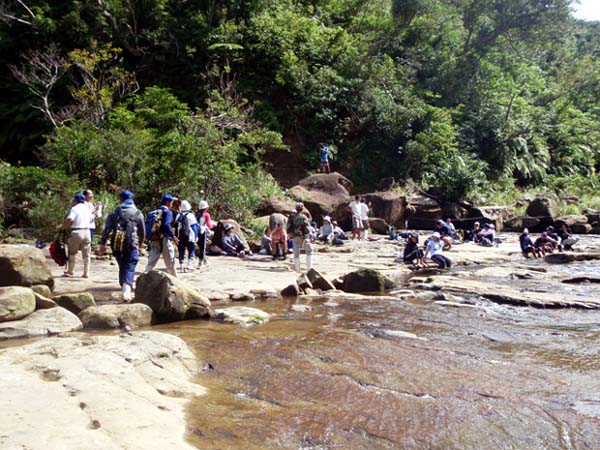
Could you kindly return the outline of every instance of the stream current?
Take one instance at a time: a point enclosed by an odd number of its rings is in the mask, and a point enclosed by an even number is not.
[[[541,309],[496,304],[477,297],[468,298],[468,306],[453,307],[432,301],[402,300],[393,296],[354,298],[332,296],[286,301],[257,302],[252,305],[275,315],[268,324],[245,328],[201,321],[181,322],[157,327],[182,337],[196,353],[203,367],[195,381],[208,388],[208,395],[193,400],[188,408],[188,439],[200,449],[398,449],[403,448],[458,449],[599,449],[600,441],[600,310],[566,309]],[[581,264],[557,267],[557,272],[599,274],[599,264]],[[600,283],[561,287],[575,290],[585,296],[600,296]],[[294,303],[308,304],[311,310],[298,312],[291,308]]]

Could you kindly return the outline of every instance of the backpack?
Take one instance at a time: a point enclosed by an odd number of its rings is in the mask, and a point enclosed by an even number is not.
[[[51,244],[49,251],[52,259],[61,267],[66,265],[68,259],[63,241],[60,234]]]
[[[145,223],[145,231],[147,239],[151,241],[157,241],[161,240],[163,236],[163,232],[162,228],[164,211],[160,208],[155,210],[154,210],[149,213]]]
[[[135,226],[134,222],[130,219],[123,217],[121,208],[119,207],[116,212],[116,221],[111,241],[111,247],[113,254],[118,255],[124,254],[132,250],[134,246],[134,238]]]
[[[292,223],[292,227],[293,235],[297,237],[304,237],[310,233],[308,226],[308,221],[307,217],[303,214],[299,213],[294,216]]]
[[[178,230],[178,237],[181,242],[190,242],[190,231],[191,231],[189,223],[188,215],[192,213],[189,212],[184,212],[179,215],[177,222]]]

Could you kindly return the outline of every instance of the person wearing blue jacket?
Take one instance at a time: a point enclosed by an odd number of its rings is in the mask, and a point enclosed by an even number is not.
[[[144,271],[147,273],[154,269],[155,266],[162,255],[168,274],[177,277],[177,273],[175,267],[175,246],[179,242],[173,231],[173,213],[171,209],[173,205],[174,197],[169,194],[164,194],[161,200],[160,207],[162,211],[161,238],[150,242],[150,251],[147,265]]]

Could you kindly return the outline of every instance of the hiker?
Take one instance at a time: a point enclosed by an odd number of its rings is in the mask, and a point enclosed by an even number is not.
[[[297,273],[301,271],[300,258],[300,252],[303,248],[306,253],[306,265],[307,271],[312,268],[313,246],[310,235],[308,218],[303,212],[304,207],[302,203],[296,203],[295,212],[288,219],[288,236],[293,237],[293,253],[294,269]]]
[[[99,255],[105,254],[106,243],[110,236],[112,251],[119,268],[119,284],[122,289],[122,300],[127,301],[132,301],[132,291],[136,267],[139,260],[139,249],[145,240],[145,228],[143,215],[134,204],[134,194],[127,190],[120,193],[121,203],[107,218],[100,242]]]
[[[425,267],[424,257],[424,253],[423,249],[419,247],[419,235],[416,233],[410,233],[405,245],[403,256],[403,263],[413,264],[416,259],[416,267]]]
[[[144,272],[149,273],[155,266],[162,255],[168,274],[177,277],[177,273],[175,269],[175,250],[174,245],[178,243],[178,238],[174,235],[172,227],[173,221],[173,213],[171,209],[173,205],[174,197],[169,194],[165,194],[162,198],[158,209],[151,212],[146,221],[146,238],[150,240],[150,252],[148,258],[148,262]]]
[[[489,247],[494,246],[495,240],[495,231],[490,223],[485,223],[483,229],[479,233],[478,244],[482,246]]]
[[[320,145],[319,147],[320,161],[320,171],[329,174],[330,172],[330,167],[329,163],[330,151],[329,147],[324,145]]]
[[[542,232],[540,236],[536,240],[534,243],[534,246],[537,251],[542,257],[546,255],[546,253],[554,253],[554,248],[552,244],[548,238],[547,232]]]
[[[444,221],[440,219],[436,223],[436,225],[433,231],[438,233],[441,237],[441,239],[444,245],[444,250],[449,250],[451,249],[454,237],[454,234],[451,229]]]
[[[199,233],[198,228],[198,223],[192,210],[191,205],[187,200],[183,200],[180,205],[181,212],[177,216],[175,220],[176,233],[178,240],[178,252],[180,272],[194,272],[195,248]],[[188,253],[188,257],[187,266],[184,262],[186,249]]]
[[[101,202],[99,202],[95,205],[93,204],[94,194],[90,189],[86,189],[83,193],[85,198],[85,202],[92,214],[92,218],[90,224],[90,241],[93,242],[94,234],[96,226],[96,219],[102,218],[102,208],[103,206]]]
[[[206,256],[206,247],[207,239],[212,236],[214,226],[211,220],[211,217],[208,211],[209,205],[206,200],[200,200],[198,206],[198,211],[196,215],[196,219],[198,224],[198,247],[199,251],[198,253],[199,263],[198,268],[207,267],[208,263]],[[201,195],[205,192],[201,191]]]
[[[273,260],[278,258],[284,260],[286,259],[287,251],[288,251],[287,244],[287,236],[285,228],[283,222],[279,222],[275,224],[275,228],[271,232],[270,236],[271,240],[272,254]]]
[[[467,231],[465,235],[465,240],[471,241],[475,243],[479,243],[481,230],[480,221],[479,223],[478,221],[474,223],[473,228],[472,230],[467,230]]]
[[[370,209],[364,197],[360,197],[360,218],[362,226],[362,238],[367,240],[369,228],[369,219],[368,215]]]
[[[227,224],[223,227],[225,232],[222,238],[222,254],[225,256],[236,256],[243,257],[247,255],[251,256],[252,252],[246,249],[244,243],[238,234],[234,233],[234,226],[231,224]]]
[[[331,244],[335,236],[334,233],[334,228],[331,222],[331,216],[323,216],[323,225],[320,227],[317,239],[319,241],[327,244]]]
[[[573,233],[571,229],[566,222],[563,222],[558,233],[561,240],[561,245],[563,246],[564,250],[571,251],[573,245],[577,243],[579,239],[573,235]]]
[[[337,239],[342,240],[347,240],[348,238],[347,236],[341,227],[339,227],[338,222],[335,220],[332,221],[334,237]]]
[[[529,254],[532,254],[535,259],[540,255],[533,242],[529,236],[529,232],[528,228],[524,228],[521,235],[519,237],[519,241],[521,250],[523,255],[527,258]]]
[[[361,240],[363,227],[361,219],[361,209],[360,202],[361,198],[358,194],[353,201],[349,205],[352,215],[352,240],[356,239]]]
[[[445,269],[451,267],[451,262],[443,253],[444,246],[444,242],[440,233],[436,231],[430,237],[427,243],[424,259],[429,255],[431,260],[438,264],[439,268]]]
[[[92,214],[90,209],[85,203],[85,196],[78,192],[74,197],[74,204],[71,208],[60,229],[64,231],[70,228],[71,234],[68,240],[68,260],[67,269],[64,276],[69,277],[73,277],[77,254],[81,249],[83,261],[83,278],[88,278],[89,274],[89,268],[91,257],[91,247],[90,224],[92,220]]]

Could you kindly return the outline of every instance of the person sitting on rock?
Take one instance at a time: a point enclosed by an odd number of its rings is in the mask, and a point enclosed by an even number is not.
[[[270,255],[274,252],[273,251],[271,243],[271,231],[270,227],[266,226],[261,239],[259,254],[264,255]]]
[[[443,256],[444,242],[439,232],[434,232],[430,237],[427,243],[424,259],[429,255],[430,259],[434,262],[438,264],[438,267],[443,269],[450,268],[452,264],[449,258],[444,255]]]
[[[278,258],[284,260],[286,259],[286,255],[288,250],[287,243],[287,234],[283,223],[277,223],[275,229],[271,232],[270,239],[271,237],[272,256],[274,260]]]
[[[444,250],[450,250],[452,246],[454,238],[454,234],[451,229],[444,221],[440,219],[436,223],[435,229],[433,230],[439,234],[444,245]]]
[[[331,222],[331,216],[323,216],[323,224],[320,228],[317,238],[318,241],[328,244],[331,244],[334,238],[334,228]]]
[[[234,226],[231,224],[225,224],[224,229],[225,233],[222,238],[222,248],[224,256],[236,256],[243,257],[247,255],[251,256],[252,252],[246,249],[244,243],[238,234],[234,233]]]
[[[571,228],[569,227],[567,223],[563,222],[558,233],[561,240],[561,244],[564,250],[571,251],[573,245],[577,243],[579,239],[573,235]]]
[[[448,217],[446,220],[446,224],[450,229],[452,232],[452,233],[456,234],[456,228],[452,221],[452,218]]]
[[[494,245],[495,235],[495,231],[490,223],[485,223],[483,229],[479,233],[479,237],[478,241],[479,245],[485,246],[486,247],[490,247]]]
[[[334,236],[335,238],[341,240],[348,240],[347,236],[341,227],[339,227],[338,222],[335,220],[332,221]]]
[[[475,243],[478,243],[480,238],[479,234],[481,231],[480,221],[479,223],[478,221],[473,224],[473,229],[471,230],[467,230],[465,233],[465,241],[471,241]]]
[[[405,245],[403,256],[403,263],[413,264],[416,259],[416,267],[425,267],[424,257],[424,253],[423,249],[419,247],[419,237],[417,233],[410,233]]]
[[[523,255],[527,258],[529,254],[532,254],[535,259],[540,255],[530,237],[528,228],[524,228],[522,233],[519,237],[520,248],[521,248]]]
[[[554,247],[548,238],[547,232],[542,232],[540,236],[535,240],[534,246],[538,253],[543,257],[548,253],[554,253]]]
[[[548,239],[554,250],[559,249],[557,250],[562,251],[563,248],[561,244],[559,236],[555,233],[554,228],[553,226],[548,226],[546,230],[547,236]]]

